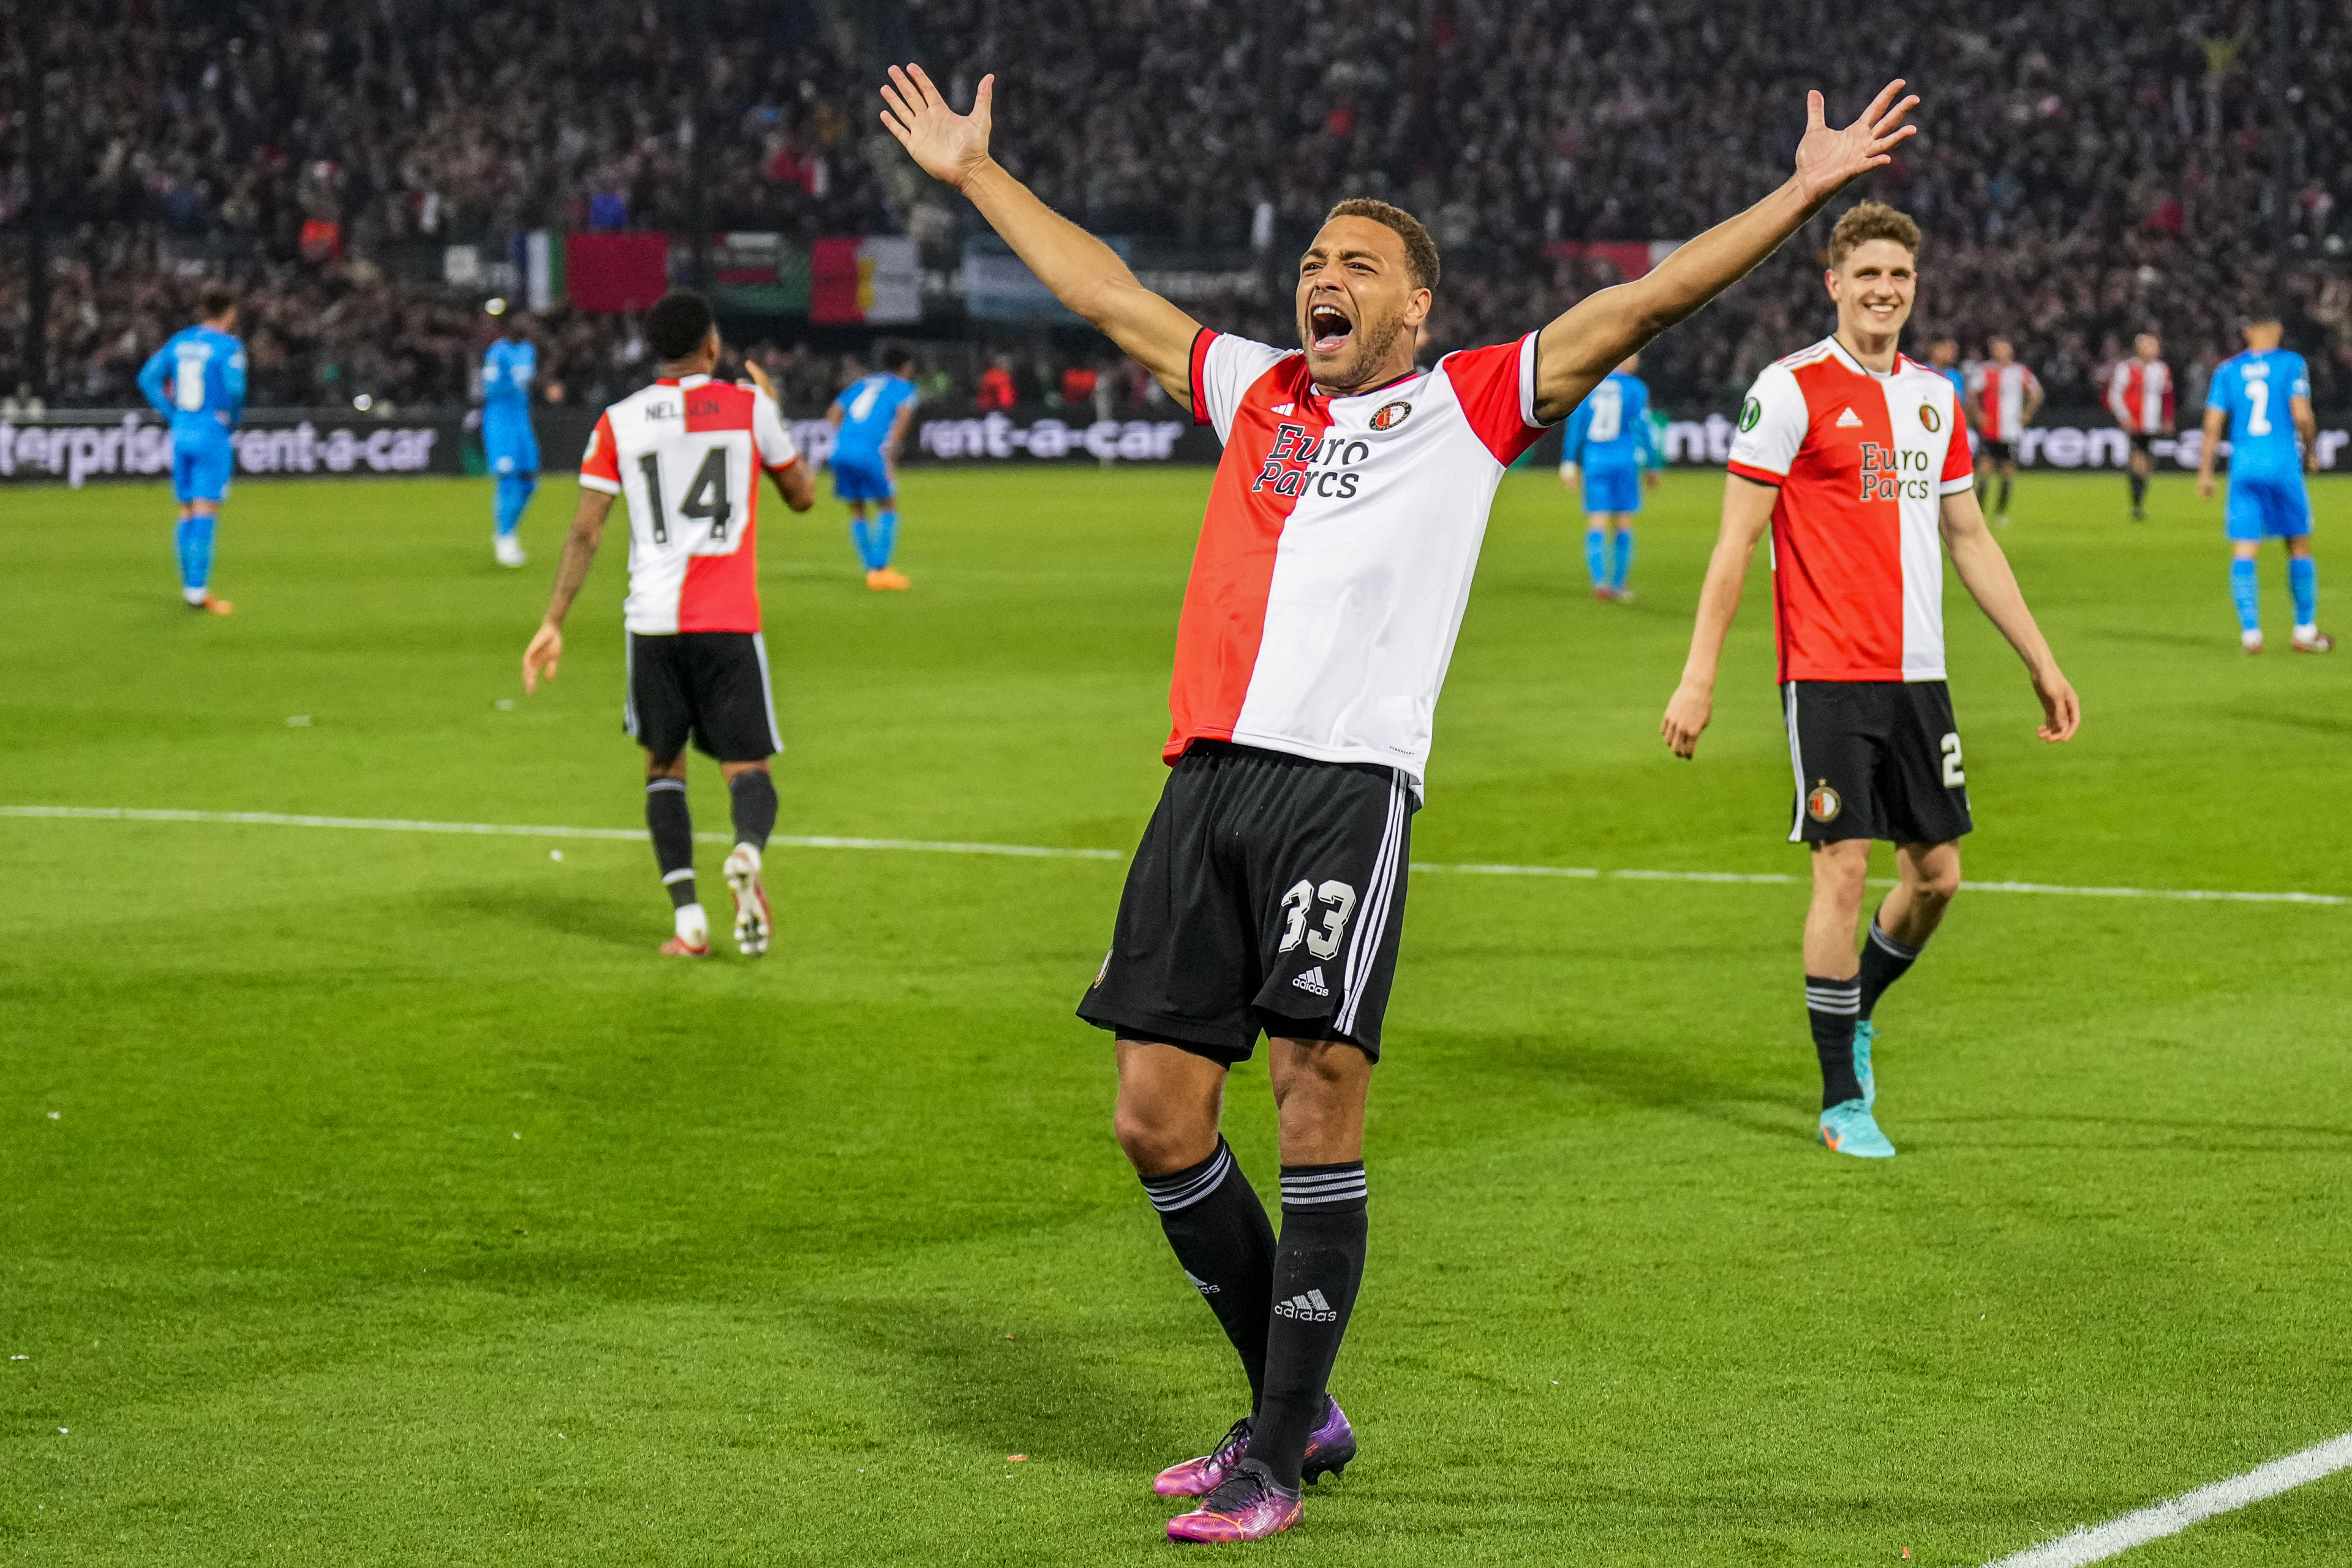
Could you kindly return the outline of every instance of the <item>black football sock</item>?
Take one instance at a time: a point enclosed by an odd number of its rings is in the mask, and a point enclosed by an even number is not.
[[[2005,515],[2009,509],[2011,495],[2012,482],[2011,479],[2005,476],[2000,479],[1999,489],[1999,499],[1996,510],[1998,515]]]
[[[1823,1084],[1822,1109],[1825,1110],[1847,1100],[1864,1098],[1853,1063],[1855,1026],[1859,1011],[1860,984],[1859,978],[1830,979],[1807,974],[1805,983],[1806,1001]]]
[[[2148,486],[2148,477],[2133,470],[2128,476],[2133,509],[2137,510],[2142,509]]]
[[[1340,1163],[1281,1167],[1284,1221],[1272,1274],[1274,1303],[1267,1333],[1265,1384],[1247,1456],[1265,1467],[1276,1485],[1295,1491],[1300,1487],[1306,1444],[1326,1415],[1328,1381],[1361,1282],[1367,1243],[1367,1187],[1361,1161]]]
[[[738,773],[730,784],[732,822],[736,841],[763,850],[778,816],[778,798],[770,773],[755,769]]]
[[[1264,1386],[1276,1248],[1275,1232],[1259,1198],[1244,1175],[1228,1145],[1221,1139],[1214,1153],[1198,1164],[1164,1175],[1140,1178],[1186,1277],[1214,1312],[1243,1363],[1255,1411]]]
[[[663,777],[647,782],[646,803],[646,818],[663,882],[677,909],[698,902],[694,882],[692,826],[684,780]]]
[[[1906,973],[1921,953],[1921,947],[1906,944],[1887,935],[1874,916],[1861,956],[1859,1004],[1858,1017],[1871,1019],[1875,1005],[1885,991]]]

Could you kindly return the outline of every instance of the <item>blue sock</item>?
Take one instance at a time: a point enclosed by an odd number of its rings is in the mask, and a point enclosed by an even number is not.
[[[2316,582],[2315,561],[2309,557],[2291,557],[2289,563],[2289,582],[2294,606],[2295,625],[2299,627],[2314,626],[2316,622]]]
[[[877,558],[875,563],[877,569],[887,567],[894,553],[898,515],[894,509],[880,510],[877,522],[875,552]]]
[[[1621,591],[1625,585],[1634,549],[1634,538],[1632,529],[1619,529],[1613,537],[1611,568],[1611,586]]]
[[[495,505],[495,521],[497,533],[504,537],[515,532],[536,488],[535,476],[509,476],[497,480]]]
[[[2233,558],[2231,570],[2231,593],[2240,618],[2242,631],[2254,632],[2260,630],[2259,589],[2256,563],[2252,559]]]
[[[1608,585],[1607,533],[1602,527],[1590,526],[1586,537],[1586,553],[1589,570],[1593,587],[1600,588]]]
[[[872,528],[865,518],[852,517],[851,531],[855,545],[866,570],[871,572],[879,569],[875,555],[875,546]]]
[[[200,595],[207,588],[214,546],[215,519],[209,516],[197,516],[180,521],[176,531],[176,542],[184,588],[188,593]]]

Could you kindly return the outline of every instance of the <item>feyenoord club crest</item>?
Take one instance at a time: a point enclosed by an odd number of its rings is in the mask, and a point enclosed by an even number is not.
[[[1741,409],[1738,421],[1738,429],[1743,433],[1753,429],[1760,418],[1760,403],[1752,395],[1745,401]]]
[[[1411,413],[1412,405],[1409,402],[1397,401],[1385,404],[1374,413],[1370,421],[1370,427],[1377,431],[1385,431],[1401,424]]]
[[[1806,808],[1808,816],[1817,822],[1825,824],[1834,819],[1842,810],[1842,800],[1836,791],[1827,784],[1826,780],[1820,780],[1806,798]]]
[[[1922,426],[1931,434],[1940,432],[1940,416],[1932,405],[1924,403],[1919,406],[1918,415]]]

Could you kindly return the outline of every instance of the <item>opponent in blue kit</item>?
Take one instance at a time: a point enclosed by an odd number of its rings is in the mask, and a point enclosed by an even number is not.
[[[536,375],[536,348],[527,336],[528,323],[518,312],[505,322],[505,335],[491,342],[483,361],[481,380],[483,398],[482,434],[486,457],[494,478],[494,552],[500,565],[522,567],[528,559],[515,534],[536,487],[541,457],[530,416],[530,389]]]
[[[179,507],[176,538],[184,600],[192,608],[226,616],[234,606],[209,592],[216,515],[227,493],[233,464],[232,433],[242,415],[246,395],[247,358],[241,342],[231,334],[236,313],[234,295],[224,284],[207,286],[201,298],[202,323],[173,335],[148,360],[137,379],[146,401],[171,425],[174,493]]]
[[[836,434],[830,459],[836,498],[849,504],[853,538],[866,572],[866,586],[877,590],[906,590],[908,579],[890,567],[898,522],[895,500],[895,472],[898,455],[915,410],[919,391],[911,378],[914,355],[902,349],[885,352],[883,373],[864,377],[842,391],[826,416]],[[878,515],[869,523],[868,505],[878,508]]]
[[[2248,350],[2216,367],[2208,392],[2198,485],[2200,498],[2214,495],[2217,449],[2225,430],[2231,444],[2225,529],[2232,543],[2231,592],[2242,622],[2242,646],[2250,655],[2263,651],[2256,560],[2263,539],[2275,536],[2284,542],[2294,616],[2292,647],[2298,652],[2327,652],[2335,646],[2316,625],[2316,573],[2309,542],[2313,520],[2304,476],[2316,450],[2316,429],[2306,363],[2301,355],[2282,349],[2283,326],[2274,315],[2263,312],[2242,329]]]
[[[1642,510],[1645,470],[1652,484],[1660,456],[1650,415],[1647,386],[1634,374],[1640,360],[1636,353],[1599,384],[1570,417],[1564,434],[1560,474],[1563,485],[1577,486],[1580,476],[1583,504],[1588,519],[1586,552],[1595,597],[1604,602],[1631,602],[1634,595],[1625,584],[1633,551],[1633,518]]]

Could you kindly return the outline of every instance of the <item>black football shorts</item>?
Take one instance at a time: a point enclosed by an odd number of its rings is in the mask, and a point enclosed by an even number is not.
[[[1979,461],[1991,461],[1999,464],[2013,466],[2017,463],[2017,442],[2013,439],[1994,439],[1987,437],[1980,440],[1978,457]]]
[[[1817,843],[1865,839],[1923,844],[1955,840],[1972,830],[1960,742],[1947,686],[1940,681],[1800,681],[1781,687],[1797,791],[1790,841]]]
[[[663,763],[678,755],[690,738],[698,750],[721,762],[760,762],[784,749],[776,725],[763,640],[756,632],[691,632],[667,635],[628,634],[625,730]]]
[[[1405,775],[1381,766],[1336,763],[1217,742],[1195,741],[1176,763],[1132,863],[1118,909],[1112,948],[1077,1010],[1080,1017],[1125,1039],[1172,1045],[1230,1065],[1250,1058],[1258,1036],[1352,1043],[1376,1061],[1402,926],[1415,793]]]

